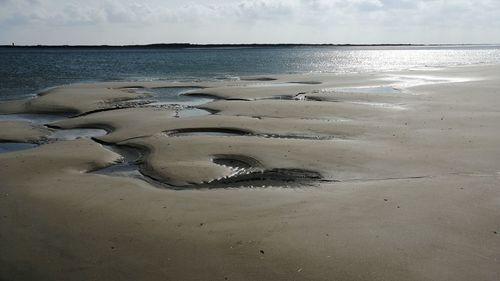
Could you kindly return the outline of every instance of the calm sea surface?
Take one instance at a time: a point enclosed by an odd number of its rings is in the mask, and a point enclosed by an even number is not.
[[[0,48],[0,100],[17,99],[32,95],[42,89],[63,84],[78,82],[115,80],[155,80],[236,79],[242,75],[293,73],[324,72],[342,73],[351,72],[385,71],[415,68],[476,64],[500,64],[500,46],[441,46],[439,47],[322,47],[254,48],[186,49],[24,49]]]

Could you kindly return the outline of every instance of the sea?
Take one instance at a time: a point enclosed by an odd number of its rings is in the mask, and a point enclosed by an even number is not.
[[[402,46],[376,47],[370,46],[356,47],[352,46],[294,47],[265,47],[158,49],[150,48],[21,48],[0,47],[0,101],[21,99],[36,95],[41,90],[60,85],[81,82],[136,80],[170,80],[179,81],[237,79],[246,75],[264,75],[294,73],[356,73],[444,67],[477,64],[500,64],[500,45],[442,45],[440,46]]]

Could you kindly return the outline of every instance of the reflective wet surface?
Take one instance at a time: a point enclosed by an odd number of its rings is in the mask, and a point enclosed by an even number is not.
[[[253,134],[248,131],[236,129],[224,128],[185,128],[181,129],[173,130],[165,132],[166,135],[170,137],[176,137],[197,136],[248,136]]]
[[[395,110],[405,110],[408,108],[403,105],[399,104],[386,103],[368,102],[351,102],[349,103],[363,105],[379,108]]]
[[[28,122],[36,124],[45,124],[65,119],[66,117],[62,115],[46,114],[0,114],[0,121],[13,121]]]
[[[36,147],[38,145],[27,143],[8,143],[0,142],[0,153],[4,153],[17,151],[29,149]]]
[[[120,155],[121,156],[121,160],[114,164],[107,167],[94,172],[95,173],[116,176],[121,176],[136,177],[141,178],[143,177],[139,170],[138,163],[142,157],[141,153],[137,150],[132,148],[127,147],[111,146],[105,145],[104,147]]]
[[[49,136],[49,139],[60,140],[73,140],[81,138],[88,138],[102,136],[107,134],[108,133],[104,130],[100,129],[69,129],[65,130],[58,130],[53,133]]]
[[[356,93],[377,94],[395,94],[400,93],[402,92],[398,89],[391,86],[375,86],[371,87],[354,87],[338,88],[328,89],[327,91],[339,92],[346,93],[351,93],[349,92]]]
[[[211,114],[212,113],[206,110],[195,108],[188,108],[184,109],[179,109],[176,116],[180,118],[194,117],[207,116]]]
[[[142,93],[146,93],[150,95],[149,99],[153,101],[152,105],[179,105],[192,106],[201,105],[212,101],[215,99],[194,95],[187,95],[185,94],[193,91],[198,88],[172,87],[167,88],[140,89],[136,92]]]

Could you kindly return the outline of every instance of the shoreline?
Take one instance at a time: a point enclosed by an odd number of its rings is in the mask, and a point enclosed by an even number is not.
[[[111,48],[115,49],[118,48],[130,48],[163,49],[178,49],[201,48],[205,49],[210,48],[246,48],[279,47],[277,48],[286,47],[439,47],[462,46],[498,46],[498,44],[328,44],[330,43],[322,44],[288,43],[265,44],[267,43],[259,44],[204,44],[181,43],[153,43],[155,44],[132,45],[0,45],[0,48],[81,48],[102,49]]]
[[[476,63],[474,64],[463,64],[439,66],[412,67],[404,69],[393,69],[381,71],[374,70],[354,72],[314,72],[306,71],[302,72],[278,73],[265,73],[239,76],[231,74],[227,77],[222,79],[217,76],[209,77],[194,77],[190,80],[179,80],[179,77],[162,78],[152,77],[146,77],[134,79],[129,79],[123,78],[107,80],[107,79],[91,81],[88,80],[76,81],[69,83],[52,85],[35,91],[34,93],[24,94],[19,98],[0,100],[0,103],[12,101],[28,100],[34,98],[52,90],[63,87],[80,85],[124,83],[124,84],[143,83],[145,84],[158,82],[173,83],[178,83],[180,86],[192,83],[231,82],[272,82],[280,79],[279,77],[295,77],[334,76],[378,75],[385,74],[385,75],[396,74],[403,72],[420,72],[424,71],[428,72],[441,71],[449,69],[485,67],[491,67],[500,65],[500,63]],[[272,80],[267,80],[268,77],[278,77]],[[265,80],[257,80],[262,77]]]
[[[0,113],[70,113],[75,116],[50,122],[50,130],[93,128],[108,128],[106,135],[93,135],[85,131],[81,140],[49,140],[36,148],[0,154],[0,211],[3,215],[0,225],[0,277],[9,280],[71,279],[138,280],[373,280],[494,280],[500,277],[497,262],[500,258],[499,220],[499,141],[500,65],[423,70],[355,74],[266,75],[250,77],[246,80],[173,83],[169,81],[113,82],[64,85],[32,99],[0,104]],[[43,125],[9,122],[11,129],[1,132],[15,140],[29,139]],[[405,76],[407,85],[415,82],[416,77],[427,83],[397,90],[378,88],[400,82]],[[179,110],[208,109],[204,115],[179,116]],[[115,147],[141,148],[126,156],[103,145]],[[139,177],[141,173],[173,188],[160,188]],[[188,94],[162,89],[174,87],[190,88]],[[54,132],[38,131],[36,137],[49,137]],[[194,103],[209,96],[213,99],[201,105]],[[154,100],[153,104],[138,102],[139,98]],[[117,165],[116,171],[97,173]]]
[[[46,91],[56,88],[71,85],[99,83],[112,82],[118,82],[135,81],[139,82],[152,81],[163,81],[184,83],[198,81],[215,81],[238,80],[245,77],[293,75],[297,76],[304,75],[351,75],[368,74],[376,75],[382,73],[388,73],[401,71],[436,70],[440,70],[448,68],[483,66],[497,65],[500,63],[485,62],[483,63],[463,63],[444,65],[406,66],[408,67],[380,70],[368,69],[357,71],[342,71],[338,70],[325,72],[323,71],[297,71],[286,73],[269,72],[249,73],[246,74],[242,73],[236,74],[220,73],[209,76],[198,77],[196,75],[189,78],[177,76],[165,77],[145,76],[114,78],[105,77],[97,78],[88,77],[80,79],[75,79],[71,78],[67,81],[61,81],[49,83],[43,83],[37,88],[29,87],[25,89],[18,87],[13,87],[14,95],[8,93],[4,98],[0,98],[0,102],[32,98]],[[52,80],[58,80],[52,78]]]

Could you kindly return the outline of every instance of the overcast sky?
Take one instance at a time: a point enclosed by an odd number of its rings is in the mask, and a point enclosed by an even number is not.
[[[0,0],[0,45],[14,42],[18,44],[139,44],[165,42],[218,43],[500,43],[500,0],[217,0],[142,0]]]

